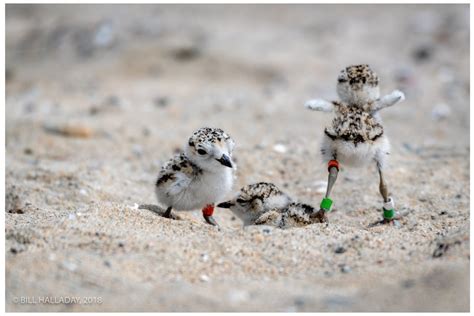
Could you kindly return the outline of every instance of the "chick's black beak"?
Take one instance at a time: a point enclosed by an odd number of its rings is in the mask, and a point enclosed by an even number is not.
[[[222,208],[231,208],[229,207],[234,206],[232,205],[234,204],[229,201],[225,201],[227,202],[223,202],[217,205],[217,207]]]
[[[232,168],[232,163],[230,159],[227,155],[223,154],[221,158],[217,159],[216,160],[220,162],[223,165],[227,167]]]

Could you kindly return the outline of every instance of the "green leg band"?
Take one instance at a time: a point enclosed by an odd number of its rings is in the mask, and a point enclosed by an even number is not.
[[[325,197],[327,198],[323,198],[322,202],[321,200],[320,208],[324,210],[326,212],[330,212],[333,201],[329,198]]]
[[[394,218],[395,214],[395,213],[394,209],[388,210],[383,209],[384,213],[383,212],[383,217],[386,219],[390,219]]]

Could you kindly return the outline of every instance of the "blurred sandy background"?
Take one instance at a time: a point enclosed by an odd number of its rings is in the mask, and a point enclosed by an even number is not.
[[[6,311],[469,311],[469,5],[78,5],[6,5]],[[223,227],[222,232],[205,224],[199,212],[182,213],[179,221],[166,220],[149,211],[136,209],[136,204],[156,204],[153,188],[160,166],[184,145],[191,132],[202,126],[223,127],[237,142],[238,179],[234,190],[254,181],[271,181],[300,200],[317,206],[323,196],[327,172],[318,152],[324,126],[330,122],[331,115],[306,111],[302,104],[311,97],[334,99],[337,74],[344,66],[368,62],[381,78],[381,91],[385,94],[397,88],[404,91],[408,100],[382,112],[386,130],[392,141],[392,160],[387,172],[388,185],[403,216],[400,227],[368,227],[381,216],[376,167],[365,170],[343,169],[334,188],[335,208],[328,227],[320,225],[284,230],[256,226],[246,228],[226,210],[217,209],[215,217]],[[25,297],[31,302],[42,298],[88,297],[93,304],[21,304]]]

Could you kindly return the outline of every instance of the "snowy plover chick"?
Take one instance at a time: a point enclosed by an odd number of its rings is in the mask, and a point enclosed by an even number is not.
[[[325,128],[323,141],[321,147],[321,152],[324,160],[328,162],[328,168],[329,174],[326,194],[321,203],[318,213],[321,221],[327,221],[326,213],[330,211],[333,202],[329,197],[339,171],[339,162],[349,166],[366,166],[371,163],[376,163],[379,175],[379,191],[383,198],[383,223],[389,223],[395,219],[395,215],[393,199],[389,196],[387,186],[384,179],[383,170],[390,151],[390,147],[388,139],[384,132],[379,112],[382,109],[404,100],[404,93],[396,90],[380,99],[379,80],[376,73],[372,71],[368,65],[356,65],[347,67],[342,70],[338,78],[337,91],[340,101],[331,102],[320,99],[311,100],[305,103],[305,107],[312,110],[327,112],[335,112],[335,116],[330,127]]]
[[[163,166],[158,176],[155,189],[159,202],[167,208],[163,216],[168,218],[172,217],[171,210],[193,210],[201,207],[206,222],[212,225],[218,225],[213,217],[214,203],[222,199],[232,189],[235,167],[232,161],[232,153],[234,146],[234,140],[222,130],[217,128],[199,128],[189,139],[184,152],[174,157]]]
[[[292,202],[288,206],[283,209],[278,209],[271,210],[265,213],[258,218],[255,222],[256,225],[270,225],[275,226],[281,228],[300,227],[320,222],[318,211],[308,204]]]
[[[260,216],[271,210],[281,210],[288,206],[291,202],[290,197],[279,189],[278,187],[271,183],[263,182],[252,184],[242,187],[240,191],[234,199],[219,204],[216,206],[223,208],[228,208],[238,217],[244,222],[244,225],[251,225],[258,221]]]

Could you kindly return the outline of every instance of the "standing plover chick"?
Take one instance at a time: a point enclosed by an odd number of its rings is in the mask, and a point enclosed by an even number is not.
[[[375,162],[379,175],[379,190],[384,202],[383,207],[383,218],[382,223],[391,223],[395,218],[393,197],[389,196],[388,189],[383,174],[383,170],[390,151],[389,141],[384,132],[379,112],[382,109],[404,100],[404,94],[397,90],[381,98],[380,97],[378,76],[372,71],[368,65],[356,65],[347,67],[340,72],[337,85],[337,91],[340,101],[329,102],[321,99],[317,99],[306,102],[305,107],[312,110],[327,112],[335,112],[335,116],[330,127],[325,128],[323,141],[321,147],[321,152],[324,160],[328,162],[329,177],[326,193],[320,205],[318,215],[321,221],[327,221],[326,213],[330,211],[333,202],[329,197],[339,171],[339,162],[345,165],[361,167]]]
[[[206,222],[212,225],[218,225],[213,217],[214,203],[223,199],[226,194],[232,189],[235,167],[232,161],[232,153],[234,146],[234,140],[222,130],[217,128],[200,128],[190,137],[183,153],[174,157],[163,166],[158,176],[155,189],[159,202],[167,208],[163,216],[172,219],[172,209],[179,211],[201,209]]]
[[[242,220],[245,226],[254,224],[263,215],[269,211],[274,210],[280,210],[291,204],[291,198],[272,183],[264,182],[260,182],[258,183],[252,184],[242,187],[238,194],[234,199],[219,204],[216,206],[223,208],[228,208],[238,217]]]

